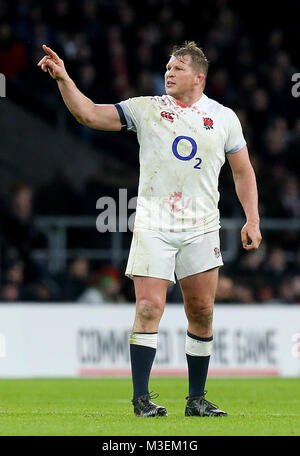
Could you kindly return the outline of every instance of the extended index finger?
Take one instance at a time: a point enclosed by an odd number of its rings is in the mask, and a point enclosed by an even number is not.
[[[54,60],[59,61],[59,56],[49,47],[45,45],[42,46],[45,52],[54,59]]]

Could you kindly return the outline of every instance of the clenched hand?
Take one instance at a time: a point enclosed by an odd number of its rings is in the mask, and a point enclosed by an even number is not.
[[[262,238],[259,226],[259,222],[256,222],[248,221],[243,227],[241,231],[241,239],[243,247],[246,250],[258,249],[259,246],[261,242]],[[251,243],[248,243],[250,239]]]

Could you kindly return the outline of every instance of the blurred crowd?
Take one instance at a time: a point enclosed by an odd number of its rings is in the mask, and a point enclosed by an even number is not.
[[[121,261],[117,266],[109,261],[90,261],[82,255],[69,261],[66,269],[55,273],[49,271],[47,264],[37,260],[33,254],[36,249],[48,249],[46,235],[39,231],[35,223],[34,200],[35,195],[32,188],[25,184],[17,184],[11,188],[10,198],[0,199],[0,223],[1,229],[0,262],[0,302],[60,302],[97,304],[135,302],[133,282],[124,275],[126,261]],[[275,240],[264,241],[257,251],[243,252],[241,248],[238,257],[233,261],[228,261],[220,270],[220,277],[216,297],[216,303],[277,303],[300,304],[300,251],[299,244],[295,244],[294,250],[285,250],[282,245],[290,245],[294,237],[298,236],[297,232],[276,231],[274,235]],[[104,235],[93,228],[93,236],[87,235],[81,231],[81,235],[69,241],[69,246],[80,246],[84,244],[91,248],[98,248],[99,242]],[[182,303],[182,298],[179,283],[168,288],[167,299],[169,303]],[[131,231],[126,234],[131,241]]]
[[[41,45],[46,43],[64,59],[67,70],[83,93],[98,103],[114,103],[134,96],[164,93],[164,69],[173,45],[193,39],[202,47],[210,64],[205,94],[235,110],[240,119],[258,181],[261,217],[299,219],[300,213],[300,128],[299,99],[292,96],[292,74],[299,72],[299,56],[293,40],[298,30],[297,2],[287,1],[285,8],[272,7],[272,19],[254,23],[250,5],[222,0],[214,0],[204,4],[190,0],[147,0],[143,2],[124,0],[57,0],[40,2],[32,0],[0,1],[0,70],[15,89],[13,93],[26,108],[39,111],[46,120],[53,121],[58,112],[63,115],[68,129],[85,141],[107,147],[108,153],[129,160],[138,175],[138,159],[123,153],[122,147],[112,147],[111,136],[82,127],[67,112],[53,80],[35,66],[43,55]],[[1,235],[4,240],[1,245],[1,301],[48,300],[103,302],[110,301],[130,301],[134,299],[132,284],[124,276],[124,267],[90,262],[85,258],[72,259],[66,271],[54,277],[46,268],[32,259],[31,250],[45,246],[43,235],[35,230],[34,218],[39,215],[95,215],[95,201],[102,195],[115,196],[118,189],[117,179],[109,185],[97,173],[88,180],[82,194],[77,194],[61,174],[41,188],[32,188],[27,184],[15,184],[10,191],[11,199],[0,198]],[[239,255],[235,261],[226,263],[220,271],[220,280],[216,302],[300,302],[300,268],[299,231],[278,231],[263,232],[264,241],[259,251]],[[236,197],[229,166],[225,163],[220,176],[220,212],[223,217],[243,217],[243,211]],[[120,133],[120,142],[136,149],[136,137],[128,133]],[[170,302],[181,301],[179,285],[169,289],[168,296]],[[73,242],[78,244],[83,240],[76,238]]]

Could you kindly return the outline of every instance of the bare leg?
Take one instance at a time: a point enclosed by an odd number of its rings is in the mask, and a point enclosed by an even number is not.
[[[212,335],[213,333],[212,326],[214,301],[218,278],[218,267],[204,272],[187,277],[180,281],[181,288],[183,293],[185,310],[188,321],[188,328],[185,348],[188,366],[189,376],[189,397],[203,397],[212,347],[213,339]]]
[[[184,278],[180,280],[180,285],[182,290],[186,315],[188,320],[188,331],[191,333],[201,337],[212,337],[213,308],[218,280],[219,267],[216,267],[207,271]]]
[[[132,373],[133,389],[133,398],[135,410],[135,414],[141,415],[145,412],[144,399],[148,401],[148,385],[153,362],[155,357],[157,345],[157,334],[160,320],[164,311],[168,282],[167,280],[140,276],[135,276],[134,281],[136,300],[136,313],[130,340],[130,352]],[[167,414],[165,408],[152,404],[150,407],[152,416],[163,415]],[[150,409],[147,405],[146,410]]]
[[[163,314],[166,299],[166,295],[169,282],[167,280],[149,277],[139,276],[135,276],[134,281],[136,300],[136,311],[135,320],[133,326],[133,332],[144,332],[146,333],[157,332],[160,320]]]

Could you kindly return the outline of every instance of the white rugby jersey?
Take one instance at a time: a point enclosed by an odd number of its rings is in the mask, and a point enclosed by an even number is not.
[[[140,175],[135,223],[135,230],[182,231],[194,231],[209,232],[220,228],[218,204],[219,199],[218,182],[220,170],[225,160],[225,153],[235,153],[242,149],[246,144],[238,117],[232,110],[209,98],[203,93],[200,99],[191,106],[180,105],[171,95],[136,97],[121,102],[116,105],[122,117],[122,110],[125,117],[128,129],[136,132],[140,147]]]

